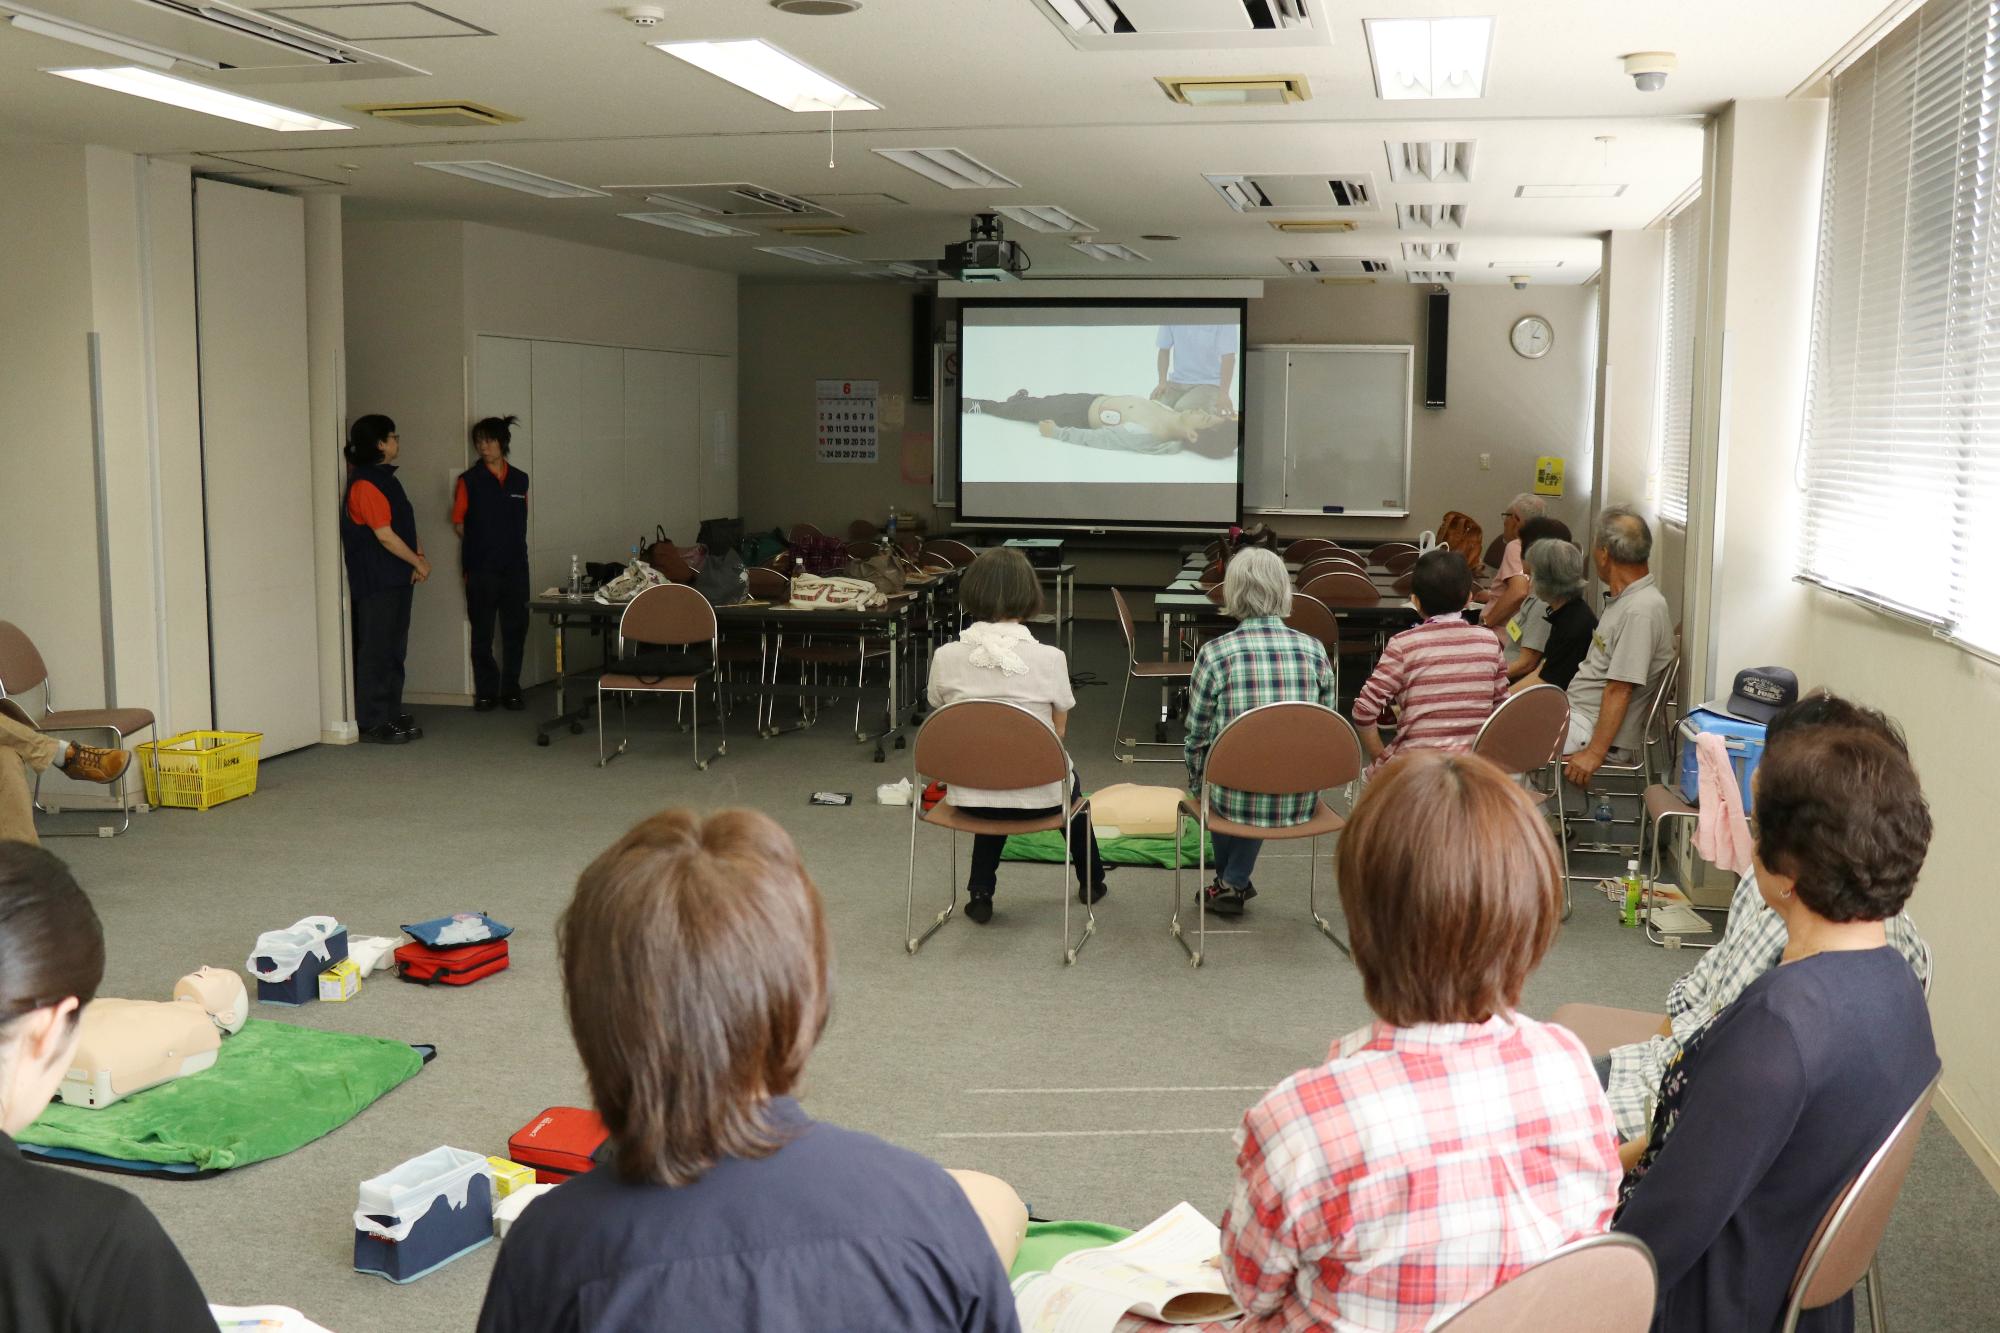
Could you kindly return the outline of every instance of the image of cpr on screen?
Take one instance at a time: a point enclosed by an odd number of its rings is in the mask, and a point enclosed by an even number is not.
[[[1239,312],[1233,308],[1127,309],[1115,312],[1086,307],[1074,309],[968,311],[963,328],[960,440],[962,477],[965,482],[1004,481],[1234,483],[1240,450],[1241,332]]]

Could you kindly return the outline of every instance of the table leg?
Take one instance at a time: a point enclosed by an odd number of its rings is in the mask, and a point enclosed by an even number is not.
[[[1157,611],[1161,627],[1161,661],[1173,660],[1175,655],[1172,650],[1173,638],[1173,616],[1171,612]],[[1156,740],[1164,736],[1171,709],[1171,684],[1163,678],[1161,687],[1159,716],[1156,726]]]

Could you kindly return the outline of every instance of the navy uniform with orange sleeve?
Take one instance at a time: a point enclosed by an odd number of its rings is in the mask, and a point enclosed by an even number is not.
[[[365,739],[409,739],[410,725],[403,715],[402,695],[413,594],[412,567],[383,546],[375,531],[385,525],[412,550],[419,549],[414,510],[391,464],[351,465],[342,514],[341,531],[352,605],[356,719]]]
[[[528,622],[529,566],[527,544],[529,474],[500,458],[495,467],[480,461],[460,474],[456,484],[451,521],[462,529],[461,560],[471,632],[471,659],[474,675],[475,708],[490,709],[497,701],[514,710],[522,707],[520,678]],[[493,648],[496,621],[500,639],[500,657],[496,664]]]

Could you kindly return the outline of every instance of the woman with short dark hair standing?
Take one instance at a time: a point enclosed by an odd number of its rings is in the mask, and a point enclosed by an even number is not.
[[[356,718],[363,742],[392,744],[422,737],[411,716],[403,712],[402,695],[414,584],[426,581],[432,571],[416,531],[413,508],[395,472],[400,446],[395,424],[388,416],[370,413],[353,422],[344,452],[350,470],[343,506],[341,532],[351,600]]]
[[[0,1196],[7,1220],[0,1227],[0,1329],[97,1333],[214,1328],[214,1321],[194,1275],[158,1223],[138,1199],[116,1187],[22,1158],[12,1137],[41,1116],[71,1065],[82,1008],[94,998],[104,967],[103,933],[95,911],[60,859],[25,843],[0,843]]]
[[[461,540],[461,564],[471,631],[471,657],[476,711],[491,711],[497,704],[518,712],[523,706],[520,680],[528,622],[529,565],[527,541],[529,476],[509,463],[511,431],[518,417],[486,417],[475,424],[470,435],[480,460],[457,478],[451,521]],[[501,646],[499,663],[494,660],[493,642],[497,620]]]
[[[485,1333],[682,1328],[713,1333],[840,1329],[933,1333],[1016,1333],[1018,1317],[998,1252],[962,1188],[938,1165],[869,1136],[811,1120],[791,1096],[827,1019],[830,991],[827,935],[819,894],[786,833],[766,815],[729,809],[707,817],[671,809],[640,823],[585,869],[557,930],[569,1025],[613,1148],[609,1160],[534,1202],[510,1231],[492,1274],[477,1327]]]
[[[1647,1145],[1627,1180],[1616,1228],[1644,1240],[1656,1256],[1660,1293],[1654,1328],[1696,1333],[1777,1328],[1795,1274],[1824,1214],[1939,1072],[1924,990],[1902,955],[1888,944],[1884,921],[1902,911],[1926,857],[1932,822],[1916,775],[1899,743],[1875,728],[1814,726],[1774,734],[1755,774],[1755,867],[1762,898],[1784,919],[1787,942],[1780,964],[1761,976],[1692,1039],[1663,1079]],[[1797,1328],[1812,1333],[1853,1328],[1852,1292],[1832,1303],[1802,1312]]]

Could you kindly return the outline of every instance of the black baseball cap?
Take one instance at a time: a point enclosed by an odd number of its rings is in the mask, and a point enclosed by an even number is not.
[[[1776,666],[1763,666],[1745,669],[1737,674],[1726,707],[1730,714],[1767,724],[1784,708],[1797,701],[1799,695],[1797,675],[1789,669]]]

